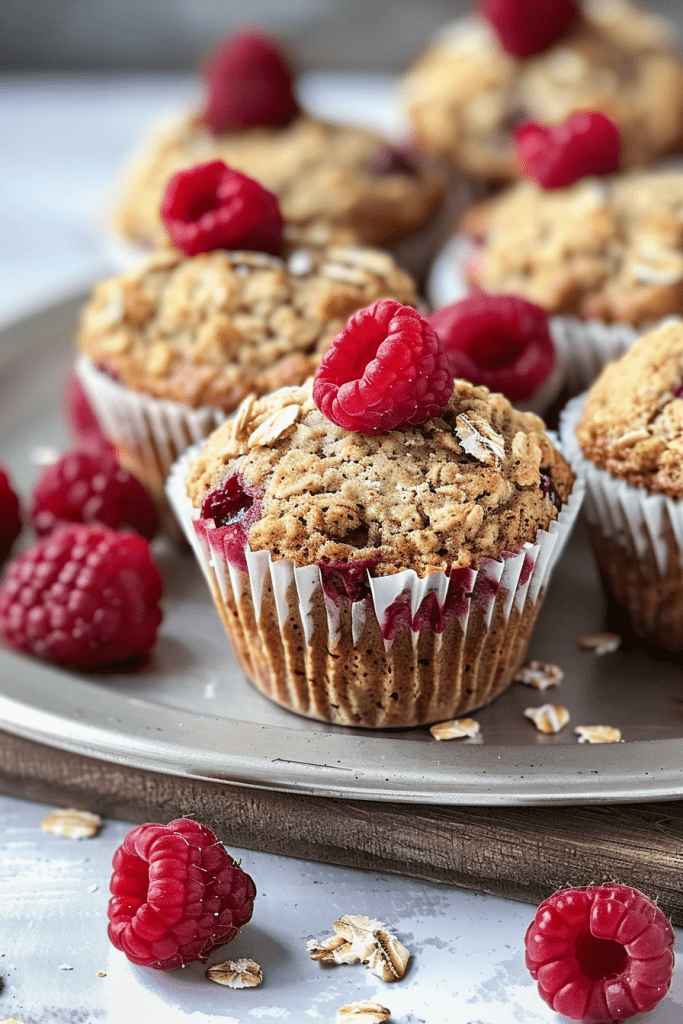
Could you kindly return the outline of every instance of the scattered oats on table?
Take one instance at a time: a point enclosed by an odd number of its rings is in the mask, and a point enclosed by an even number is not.
[[[547,734],[552,734],[557,733],[570,721],[570,715],[567,709],[560,705],[546,704],[536,708],[530,707],[524,710],[524,715],[533,721],[538,731]]]
[[[411,952],[380,922],[360,915],[345,915],[332,925],[336,934],[322,940],[312,939],[306,943],[310,958],[322,963],[351,964],[362,963],[384,981],[391,982],[399,980],[404,976]]]
[[[587,650],[591,650],[598,656],[615,651],[620,647],[622,638],[617,634],[609,632],[598,633],[598,634],[582,636],[578,642],[581,648]]]
[[[71,809],[55,809],[41,821],[41,830],[75,840],[94,837],[102,826],[102,819],[95,813],[69,808]]]
[[[263,972],[261,967],[253,960],[242,958],[235,961],[228,960],[207,968],[206,975],[212,982],[234,989],[239,989],[257,987],[263,980]]]
[[[457,739],[465,737],[473,738],[479,735],[480,731],[480,726],[478,722],[471,718],[464,718],[437,723],[431,726],[429,731],[436,740],[441,740]]]
[[[532,660],[529,665],[522,668],[513,676],[513,681],[520,682],[542,691],[553,686],[559,685],[565,675],[558,665]]]
[[[356,1002],[347,1004],[337,1009],[336,1014],[336,1024],[381,1024],[389,1019],[391,1011],[377,1003],[365,1000]]]
[[[622,736],[621,732],[618,728],[614,727],[600,725],[590,726],[580,726],[575,727],[574,731],[579,737],[578,743],[617,743],[622,742]]]

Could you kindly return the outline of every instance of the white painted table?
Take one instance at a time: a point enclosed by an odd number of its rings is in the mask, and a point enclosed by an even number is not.
[[[254,878],[259,893],[252,922],[234,943],[210,959],[247,956],[262,964],[266,980],[258,990],[232,991],[209,983],[198,965],[168,975],[135,967],[109,945],[106,935],[106,909],[111,856],[131,825],[107,820],[98,838],[77,842],[43,833],[39,824],[49,808],[0,796],[0,1020],[13,1017],[27,1024],[232,1024],[274,1020],[334,1022],[335,1007],[356,999],[376,999],[391,1009],[394,1024],[538,1024],[562,1021],[541,1002],[523,963],[522,940],[534,909],[505,900],[409,880],[336,868],[246,851],[231,851]],[[59,81],[21,78],[0,82],[0,182],[4,219],[0,240],[0,324],[93,282],[109,270],[98,229],[124,157],[148,121],[192,96],[193,86],[186,80]],[[345,913],[365,914],[387,922],[414,954],[409,972],[400,984],[385,985],[360,966],[323,968],[307,959],[305,940],[330,933],[333,920]],[[651,1024],[680,1024],[683,1020],[683,961],[667,998],[646,1020]],[[319,110],[339,102],[335,84],[319,78],[306,83],[306,94]],[[361,119],[371,83],[363,83],[346,113]],[[388,82],[375,82],[375,97],[387,94]],[[386,127],[396,130],[399,119],[390,111]]]

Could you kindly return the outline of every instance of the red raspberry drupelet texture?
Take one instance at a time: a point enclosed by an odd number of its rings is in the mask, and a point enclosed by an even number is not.
[[[204,115],[207,126],[213,135],[258,126],[286,126],[300,111],[294,94],[293,75],[282,50],[275,41],[254,30],[233,34],[211,54],[206,67],[207,100]]]
[[[619,167],[621,144],[619,131],[615,123],[607,116],[597,111],[584,111],[573,115],[564,122],[554,127],[547,127],[531,122],[522,123],[515,130],[518,161],[525,175],[535,180],[545,189],[566,188],[586,175],[603,175],[617,171]]]
[[[19,500],[11,486],[7,472],[4,467],[0,464],[0,564],[5,560],[14,542],[20,534],[22,526],[19,510]]]
[[[161,207],[161,215],[173,244],[188,257],[218,249],[251,250],[278,255],[282,249],[283,222],[277,197],[254,180],[239,172],[231,169],[221,160],[215,160],[175,173],[168,182]]]
[[[329,420],[346,430],[370,434],[385,432],[404,424],[417,425],[443,412],[452,394],[453,376],[448,367],[446,357],[430,323],[413,308],[385,298],[353,314],[324,357],[315,376],[313,394],[317,406]]]
[[[524,58],[544,50],[567,34],[579,16],[579,8],[576,0],[481,0],[481,11],[492,24],[503,48],[515,57]]]
[[[517,296],[476,293],[432,313],[429,319],[444,349],[453,376],[465,379],[476,385],[485,385],[492,391],[501,392],[512,402],[528,400],[549,376],[554,366],[556,355],[550,332],[547,311]]]
[[[112,454],[104,450],[94,451],[77,450],[65,455],[43,471],[34,490],[30,518],[39,537],[48,533],[61,522],[99,523],[114,529],[130,528],[150,541],[158,530],[158,514],[151,498],[138,479],[122,467]]]
[[[162,591],[161,578],[146,541],[137,534],[116,532],[103,527],[77,524],[60,527],[15,558],[9,565],[0,589],[0,639],[10,647],[66,667],[85,670],[123,663],[143,657],[153,646],[162,616],[158,604]]]
[[[188,819],[177,819],[166,825],[151,823],[140,825],[131,831],[114,855],[110,888],[112,895],[108,909],[110,941],[134,963],[161,970],[171,970],[197,960],[205,960],[213,949],[232,940],[251,918],[256,890],[252,880],[227,853],[210,828]]]
[[[557,1012],[585,1024],[611,1024],[653,1009],[665,995],[671,982],[674,960],[674,932],[663,912],[638,890],[617,884],[559,890],[540,905],[525,937],[526,964],[538,986],[541,997]]]

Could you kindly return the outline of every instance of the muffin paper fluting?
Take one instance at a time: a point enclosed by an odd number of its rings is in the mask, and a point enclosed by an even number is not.
[[[477,570],[461,569],[419,577],[412,569],[375,579],[367,571],[350,585],[335,575],[335,566],[295,566],[291,560],[273,560],[268,551],[244,551],[243,569],[226,552],[221,531],[201,522],[184,489],[188,466],[197,449],[191,449],[174,465],[167,483],[167,496],[197,557],[221,617],[246,674],[259,690],[280,704],[303,715],[342,725],[388,728],[418,725],[445,719],[486,704],[506,688],[525,657],[528,640],[553,569],[565,545],[579,509],[584,489],[577,484],[557,520],[518,553],[504,553],[500,560],[482,559]]]

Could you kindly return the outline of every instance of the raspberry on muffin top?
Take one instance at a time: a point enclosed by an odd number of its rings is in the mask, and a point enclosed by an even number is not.
[[[301,565],[371,560],[374,575],[384,576],[412,568],[420,576],[452,568],[475,566],[482,557],[499,558],[504,551],[516,552],[552,522],[571,491],[573,474],[545,435],[543,422],[532,414],[516,412],[503,397],[459,380],[442,415],[423,423],[373,435],[351,433],[331,423],[314,405],[311,380],[301,387],[282,389],[262,398],[247,397],[234,418],[216,429],[190,467],[186,493],[199,511],[208,495],[236,478],[246,496],[236,520],[257,500],[260,508],[247,530],[249,547]]]
[[[166,249],[155,254],[134,271],[115,276],[97,285],[83,312],[78,344],[94,363],[127,386],[157,398],[175,400],[190,406],[211,405],[231,412],[251,390],[260,394],[284,385],[299,384],[317,368],[323,353],[353,311],[387,294],[409,304],[416,300],[415,285],[387,253],[355,246],[331,246],[325,249],[297,250],[286,261],[260,253],[218,250],[186,259],[178,252]]]
[[[640,338],[622,358],[608,365],[589,392],[582,418],[577,428],[577,436],[585,457],[603,469],[637,487],[644,487],[651,493],[663,493],[674,499],[683,498],[683,323],[670,323]]]

